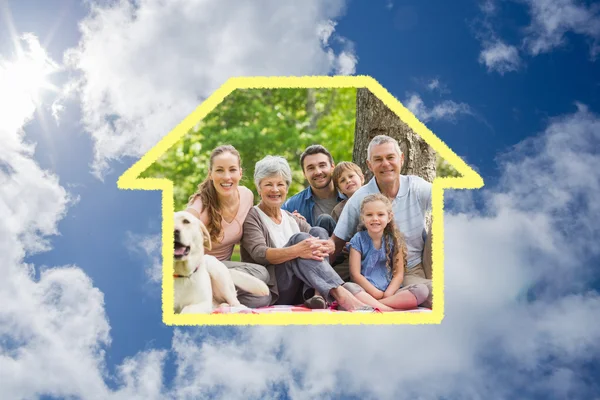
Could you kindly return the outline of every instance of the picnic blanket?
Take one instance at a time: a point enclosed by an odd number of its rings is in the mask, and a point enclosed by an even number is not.
[[[276,305],[252,309],[237,307],[222,307],[213,311],[213,314],[232,314],[236,313],[251,314],[274,313],[305,312],[330,313],[349,312],[337,310],[337,304],[333,303],[329,308],[323,309],[311,309],[301,305]],[[401,311],[393,311],[393,313],[400,312],[432,312],[429,308],[420,307],[416,309]],[[351,311],[354,312],[368,312],[366,313],[375,312],[382,312],[378,310],[373,311]]]

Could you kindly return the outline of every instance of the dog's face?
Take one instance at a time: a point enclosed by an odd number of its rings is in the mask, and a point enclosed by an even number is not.
[[[181,275],[188,275],[194,271],[201,261],[204,254],[204,248],[211,249],[211,244],[210,235],[206,227],[200,220],[190,213],[185,211],[181,211],[174,214],[174,263],[175,273]]]

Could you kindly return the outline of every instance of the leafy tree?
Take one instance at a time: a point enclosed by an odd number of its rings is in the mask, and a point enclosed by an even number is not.
[[[222,144],[233,144],[240,153],[244,175],[241,183],[256,192],[252,178],[255,163],[266,155],[281,155],[287,159],[293,171],[293,182],[290,188],[289,197],[303,189],[305,183],[299,163],[300,154],[310,144],[319,143],[327,147],[336,161],[351,160],[356,110],[355,106],[356,90],[352,88],[336,89],[250,89],[234,91],[193,129],[143,173],[144,177],[168,178],[174,181],[174,200],[176,209],[184,208],[188,198],[207,175],[208,159],[212,149]]]

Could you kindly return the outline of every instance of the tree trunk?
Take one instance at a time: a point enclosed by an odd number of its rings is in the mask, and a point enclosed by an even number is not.
[[[365,183],[372,179],[372,173],[368,169],[366,161],[367,157],[367,147],[372,138],[378,135],[383,134],[397,139],[404,156],[404,163],[400,174],[407,175],[417,175],[430,182],[434,181],[436,174],[436,152],[419,136],[378,98],[366,88],[358,88],[357,93],[357,103],[354,147],[353,152],[353,162],[359,165],[365,175]],[[427,227],[430,228],[431,218],[429,214],[427,218]]]

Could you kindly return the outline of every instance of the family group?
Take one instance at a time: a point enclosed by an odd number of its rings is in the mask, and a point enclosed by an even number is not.
[[[212,247],[207,253],[217,258],[229,268],[243,271],[265,282],[271,292],[266,296],[257,296],[238,290],[239,301],[247,307],[256,308],[274,305],[303,305],[312,309],[327,308],[334,304],[342,311],[369,310],[389,311],[413,309],[419,306],[431,308],[431,236],[426,227],[426,216],[431,207],[431,183],[417,176],[401,174],[404,157],[397,140],[384,134],[371,139],[367,149],[367,166],[374,176],[367,184],[359,166],[351,162],[336,163],[328,150],[320,145],[310,145],[300,156],[299,165],[310,186],[288,199],[287,195],[292,181],[292,173],[289,163],[284,157],[269,154],[254,165],[253,181],[260,200],[255,206],[253,191],[239,184],[243,174],[239,152],[232,145],[221,145],[211,152],[207,177],[189,199],[186,210],[201,220],[210,234]],[[231,261],[234,248],[239,243],[241,261]]]

